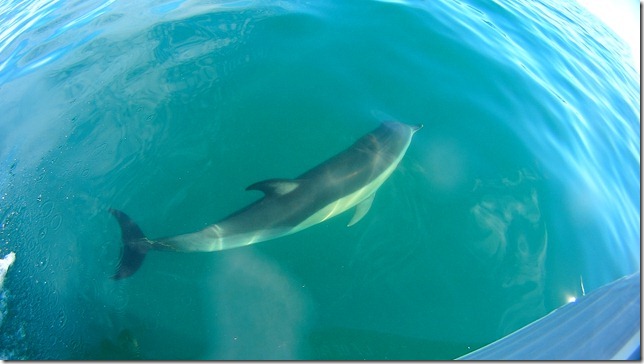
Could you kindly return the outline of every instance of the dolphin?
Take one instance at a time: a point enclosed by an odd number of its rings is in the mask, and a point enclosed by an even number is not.
[[[249,185],[245,190],[258,190],[264,193],[263,197],[200,231],[151,240],[146,237],[139,226],[124,212],[114,209],[108,209],[120,225],[123,245],[120,262],[113,279],[126,278],[137,271],[149,250],[185,252],[211,252],[244,246],[292,234],[327,220],[355,206],[355,212],[347,226],[355,224],[368,212],[377,190],[396,168],[407,150],[415,132],[422,128],[422,124],[414,126],[388,120],[358,140],[350,147],[294,179],[269,179]]]

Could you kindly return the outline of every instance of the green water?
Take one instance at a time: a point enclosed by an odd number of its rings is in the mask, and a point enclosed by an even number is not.
[[[4,359],[452,359],[476,349],[526,325],[580,295],[640,269],[639,248],[640,89],[635,71],[622,61],[623,45],[603,26],[572,3],[471,1],[394,3],[366,1],[305,3],[168,1],[136,2],[23,2],[0,8],[9,20],[0,43],[0,198],[0,254],[17,253],[5,281],[0,342]],[[260,192],[243,190],[254,182],[272,178],[293,178],[339,152],[386,119],[423,125],[395,173],[380,187],[369,214],[349,229],[350,212],[290,236],[221,253],[149,253],[140,271],[123,281],[112,281],[121,249],[119,228],[107,210],[114,207],[127,212],[151,238],[196,231],[261,197]]]

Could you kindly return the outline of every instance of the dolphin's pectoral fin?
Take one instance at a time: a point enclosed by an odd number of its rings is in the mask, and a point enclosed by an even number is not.
[[[258,190],[264,192],[267,196],[276,195],[284,195],[296,189],[299,185],[300,181],[291,179],[270,179],[255,183],[247,187],[246,190]]]
[[[363,201],[356,205],[356,209],[354,214],[347,226],[349,227],[353,225],[359,221],[366,215],[370,208],[372,204],[375,194],[376,193],[373,193]]]
[[[121,258],[116,273],[112,278],[117,280],[128,277],[138,270],[142,263],[148,250],[150,249],[150,243],[136,223],[127,215],[121,211],[114,209],[109,209],[109,211],[116,219],[121,229],[122,235],[123,248]]]

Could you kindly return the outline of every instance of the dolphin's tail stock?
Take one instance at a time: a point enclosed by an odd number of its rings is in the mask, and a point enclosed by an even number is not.
[[[117,271],[112,278],[116,280],[126,278],[133,274],[138,270],[142,263],[148,250],[152,246],[138,225],[127,215],[122,211],[110,208],[109,211],[116,219],[121,229],[123,246],[121,257]]]

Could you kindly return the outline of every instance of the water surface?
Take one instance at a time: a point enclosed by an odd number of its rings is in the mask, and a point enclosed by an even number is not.
[[[623,58],[625,46],[596,19],[573,3],[467,1],[264,2],[244,1],[31,1],[9,1],[0,6],[0,143],[0,256],[16,252],[2,291],[1,357],[16,359],[452,359],[483,346],[547,314],[571,299],[640,269],[639,223],[640,115],[638,74]],[[349,213],[285,238],[233,250],[208,254],[150,253],[139,273],[123,281],[111,280],[121,250],[120,231],[107,209],[116,207],[129,213],[151,238],[198,230],[261,196],[244,188],[267,178],[292,178],[337,153],[387,118],[425,126],[415,137],[401,165],[378,192],[368,216],[348,229]]]

